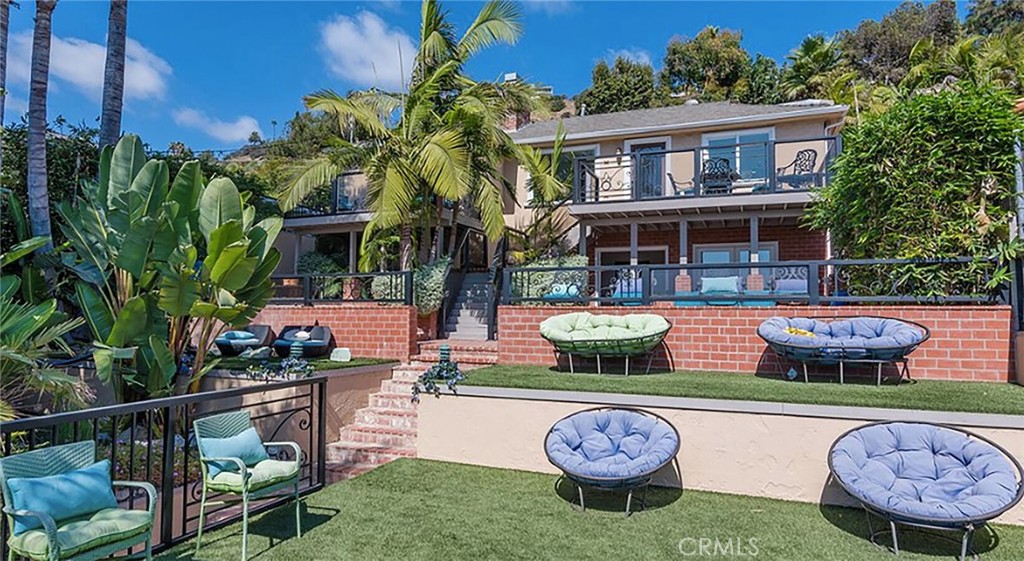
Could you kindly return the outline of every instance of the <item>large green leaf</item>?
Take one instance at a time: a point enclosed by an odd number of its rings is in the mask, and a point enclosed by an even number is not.
[[[221,177],[211,181],[203,192],[199,204],[199,230],[209,242],[212,232],[222,225],[231,220],[235,220],[241,223],[243,218],[241,198],[237,189],[230,179]]]
[[[18,243],[12,246],[9,251],[0,254],[0,267],[6,266],[35,251],[49,242],[49,238],[44,236],[37,236]]]
[[[12,299],[15,293],[16,294],[21,283],[21,279],[14,275],[4,275],[0,277],[0,299],[7,300]]]
[[[174,358],[167,346],[162,340],[154,335],[149,338],[149,345],[152,354],[155,360],[155,365],[151,365],[151,369],[148,381],[147,388],[150,394],[157,394],[169,391],[171,385],[173,384],[174,376],[177,370]],[[156,367],[154,370],[152,366]]]
[[[107,345],[118,347],[124,346],[126,342],[130,341],[145,333],[148,319],[146,301],[141,297],[136,296],[127,300],[122,307],[112,327],[109,335],[105,341]]]
[[[177,262],[170,264],[162,269],[159,286],[159,292],[158,307],[172,316],[177,317],[187,316],[193,305],[199,300],[199,284],[195,277],[193,267],[196,260],[196,249],[190,246],[186,251],[187,257],[176,259]]]
[[[223,249],[242,240],[244,236],[241,224],[237,221],[231,220],[212,231],[209,237],[206,260],[211,266],[216,263]]]
[[[5,190],[4,194],[6,210],[5,211],[14,226],[16,239],[24,241],[31,237],[31,229],[30,224],[25,214],[23,206],[12,191]]]
[[[76,294],[79,307],[89,326],[95,340],[100,341],[107,340],[114,323],[114,318],[112,313],[105,303],[97,290],[93,287],[83,283],[76,283]]]
[[[240,244],[227,247],[222,250],[219,257],[212,267],[210,275],[211,281],[217,286],[226,290],[233,291],[244,287],[253,274],[258,263],[256,258],[246,256],[247,250],[247,245]]]
[[[249,255],[264,259],[272,247],[283,225],[283,218],[274,216],[266,218],[254,226],[248,233],[250,240],[250,248]]]
[[[133,221],[115,260],[116,265],[132,274],[136,278],[142,277],[150,254],[150,247],[157,230],[158,222],[150,216],[143,216],[137,220]]]
[[[114,358],[111,350],[104,348],[94,348],[92,354],[97,376],[102,382],[109,385],[113,383],[113,370]]]
[[[27,302],[38,302],[44,300],[49,296],[50,290],[42,270],[36,266],[26,266],[22,268],[22,299]]]
[[[96,190],[97,200],[102,202],[103,204],[107,204],[108,198],[108,192],[111,175],[112,161],[114,146],[107,145],[103,147],[100,153],[99,166],[98,182],[96,186]]]
[[[188,227],[188,232],[198,231],[199,201],[203,191],[204,181],[199,161],[191,161],[186,163],[180,168],[172,183],[167,200],[176,203],[179,207],[175,230],[182,238],[186,231],[181,225],[183,220]]]
[[[94,284],[102,284],[106,277],[111,259],[111,251],[117,250],[108,238],[105,219],[100,210],[90,205],[81,205],[74,207],[66,203],[60,203],[57,208],[62,219],[60,224],[62,232],[73,246],[84,267],[81,271],[75,270],[83,279]],[[65,264],[74,269],[75,261],[65,259]]]
[[[129,209],[129,214],[132,226],[144,216],[155,217],[167,194],[169,179],[169,172],[167,164],[163,161],[151,160],[145,164],[133,181],[128,193]]]
[[[125,135],[118,143],[113,152],[111,163],[109,185],[107,191],[107,216],[112,227],[116,230],[127,233],[130,223],[128,194],[133,182],[146,163],[146,156],[142,142],[137,135]]]

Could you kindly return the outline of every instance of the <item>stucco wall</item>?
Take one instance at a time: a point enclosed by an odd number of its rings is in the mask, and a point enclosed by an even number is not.
[[[665,417],[680,433],[682,445],[679,457],[683,488],[757,496],[812,503],[851,505],[851,501],[839,487],[830,482],[826,458],[832,442],[844,432],[866,422],[859,419],[806,418],[798,416],[654,408],[645,408]],[[593,405],[580,403],[461,396],[423,401],[419,406],[418,457],[493,467],[549,473],[558,473],[547,461],[543,449],[544,438],[551,425],[564,416]],[[970,429],[1006,447],[1015,457],[1024,458],[1024,430],[1006,429]],[[1024,505],[1019,505],[997,521],[1024,526]],[[655,484],[676,486],[680,483],[667,468],[658,474]]]

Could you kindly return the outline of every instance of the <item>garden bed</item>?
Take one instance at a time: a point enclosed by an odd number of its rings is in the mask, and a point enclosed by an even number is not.
[[[336,362],[325,357],[321,358],[305,359],[317,372],[396,362],[391,359],[355,357],[348,362]],[[239,371],[243,372],[251,365],[260,365],[265,363],[269,366],[277,368],[283,359],[275,356],[268,359],[250,359],[239,357],[222,357],[216,367],[219,370]]]
[[[924,380],[876,387],[872,380],[854,381],[841,385],[835,380],[818,379],[808,383],[787,381],[780,378],[717,372],[687,371],[632,376],[561,373],[548,367],[499,365],[471,371],[462,385],[547,390],[610,393],[805,404],[1024,415],[1024,387],[1010,384]]]

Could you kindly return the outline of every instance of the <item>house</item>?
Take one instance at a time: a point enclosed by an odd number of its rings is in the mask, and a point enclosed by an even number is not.
[[[575,223],[579,250],[595,266],[717,264],[714,276],[738,276],[741,290],[768,289],[773,278],[753,279],[763,286],[748,285],[745,277],[751,270],[722,268],[731,263],[826,259],[829,253],[826,234],[799,227],[800,218],[812,200],[812,190],[829,182],[829,164],[841,150],[840,132],[848,107],[814,100],[776,105],[749,105],[725,102],[703,103],[690,102],[675,106],[568,118],[561,121],[565,135],[562,168],[572,175],[573,188],[564,210]],[[558,121],[529,123],[511,134],[518,143],[549,150],[555,139]],[[518,200],[509,214],[508,224],[522,224],[530,215],[532,196],[528,188],[528,172],[512,165]],[[700,290],[698,279],[680,275],[675,279],[663,278],[658,290]],[[607,270],[601,280],[603,288],[615,273]],[[701,276],[699,268],[689,276]]]

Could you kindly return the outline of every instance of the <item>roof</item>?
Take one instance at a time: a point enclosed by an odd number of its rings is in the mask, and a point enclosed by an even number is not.
[[[724,102],[710,102],[573,117],[565,119],[536,122],[525,126],[510,134],[513,139],[522,144],[548,142],[554,139],[559,123],[563,124],[567,139],[571,140],[679,129],[743,123],[770,119],[822,115],[832,115],[841,119],[849,108],[844,105],[828,105],[803,103],[772,105],[755,105]]]

